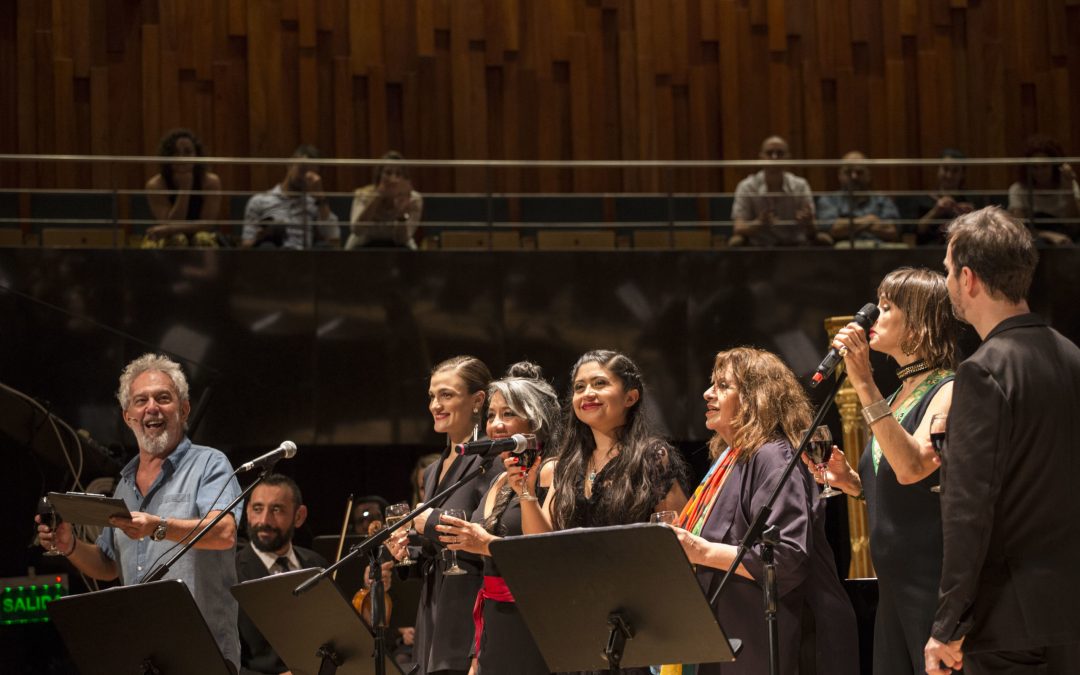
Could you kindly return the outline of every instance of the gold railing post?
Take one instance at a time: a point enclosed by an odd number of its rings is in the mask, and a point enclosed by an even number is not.
[[[860,413],[860,405],[856,392],[851,384],[846,381],[836,395],[835,401],[842,423],[842,443],[840,444],[851,467],[857,471],[860,456],[869,438],[869,433]],[[851,554],[849,570],[849,578],[864,578],[876,576],[870,556],[868,526],[866,503],[848,496],[847,500]],[[824,323],[830,342],[838,330],[852,321],[853,316],[827,317]],[[834,376],[842,376],[842,364]]]

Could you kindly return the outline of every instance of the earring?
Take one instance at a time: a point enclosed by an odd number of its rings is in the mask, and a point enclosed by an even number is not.
[[[472,439],[473,441],[477,441],[479,436],[479,423],[475,424],[474,423],[474,427],[472,435]]]

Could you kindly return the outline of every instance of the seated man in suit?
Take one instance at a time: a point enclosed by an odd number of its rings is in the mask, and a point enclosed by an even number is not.
[[[300,489],[294,480],[281,474],[270,474],[252,491],[246,507],[247,533],[249,541],[238,548],[236,558],[238,580],[242,582],[288,571],[312,567],[327,567],[327,561],[315,551],[292,545],[295,529],[303,524],[307,517],[307,508],[303,505]],[[258,673],[279,674],[288,672],[287,668],[242,609],[239,613],[239,629],[241,645],[241,673],[253,674]]]

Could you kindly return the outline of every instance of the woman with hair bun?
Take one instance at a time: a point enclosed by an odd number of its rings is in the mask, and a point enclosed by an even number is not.
[[[509,485],[507,473],[503,473],[492,485],[480,506],[474,513],[471,522],[445,517],[437,528],[442,534],[441,540],[450,549],[482,555],[484,564],[484,585],[477,597],[474,613],[475,629],[475,673],[513,673],[546,675],[549,671],[529,631],[517,609],[512,595],[490,556],[489,544],[500,537],[522,535],[522,504],[529,500]],[[543,500],[551,484],[554,467],[552,461],[545,459],[549,450],[557,446],[559,439],[559,403],[554,389],[543,379],[540,367],[530,362],[520,362],[509,367],[505,377],[492,383],[488,390],[487,435],[492,439],[507,438],[515,434],[534,434],[539,444],[534,465],[540,469],[534,499]],[[502,455],[503,460],[517,461],[508,451]]]

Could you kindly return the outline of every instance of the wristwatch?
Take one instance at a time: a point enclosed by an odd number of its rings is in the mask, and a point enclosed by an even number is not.
[[[167,531],[167,521],[163,516],[151,535],[151,539],[154,541],[161,541],[165,539]]]

